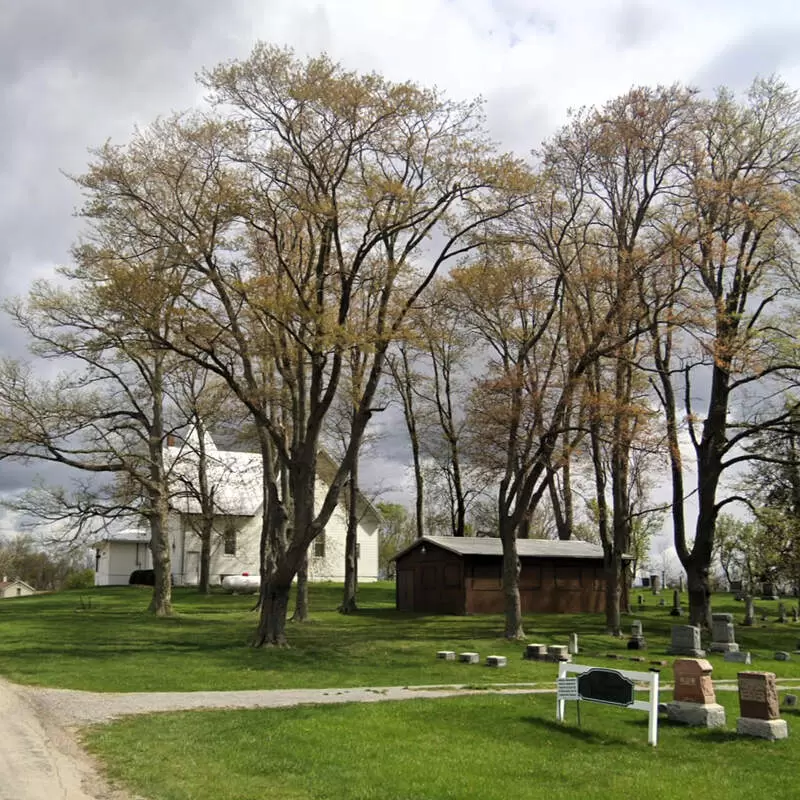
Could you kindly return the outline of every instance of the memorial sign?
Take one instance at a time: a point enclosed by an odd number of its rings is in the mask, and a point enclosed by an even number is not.
[[[580,700],[607,704],[635,710],[647,711],[649,715],[648,742],[655,747],[657,743],[659,680],[659,670],[652,670],[645,672],[614,670],[560,662],[557,680],[557,721],[565,722],[566,700],[577,700],[578,719],[580,723]],[[636,682],[646,685],[649,690],[649,696],[646,701],[635,699]],[[579,676],[577,678],[569,677],[570,674]]]
[[[581,699],[594,702],[623,706],[631,706],[634,701],[634,683],[617,670],[613,670],[601,668],[593,668],[580,675],[578,679],[578,689]]]

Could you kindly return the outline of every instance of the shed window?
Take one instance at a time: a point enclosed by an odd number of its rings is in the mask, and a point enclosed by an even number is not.
[[[236,555],[237,547],[237,534],[236,529],[232,527],[228,527],[224,533],[224,555]]]
[[[313,556],[316,558],[324,558],[325,556],[326,545],[325,538],[325,533],[321,533],[316,538],[313,543]]]

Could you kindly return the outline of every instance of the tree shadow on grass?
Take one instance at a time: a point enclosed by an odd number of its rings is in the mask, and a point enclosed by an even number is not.
[[[629,745],[630,743],[627,739],[603,734],[578,726],[576,721],[563,723],[538,717],[523,717],[521,721],[551,734],[553,733],[587,743],[605,746],[610,745]]]

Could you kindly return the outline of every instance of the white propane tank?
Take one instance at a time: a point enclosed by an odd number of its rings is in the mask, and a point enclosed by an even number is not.
[[[233,575],[224,577],[222,581],[222,588],[227,592],[239,594],[253,594],[258,592],[260,587],[260,580],[259,576],[244,575]]]

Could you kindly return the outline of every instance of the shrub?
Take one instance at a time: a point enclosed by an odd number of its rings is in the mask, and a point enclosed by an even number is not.
[[[69,572],[64,580],[63,588],[68,589],[88,589],[94,587],[94,570],[90,568]]]

